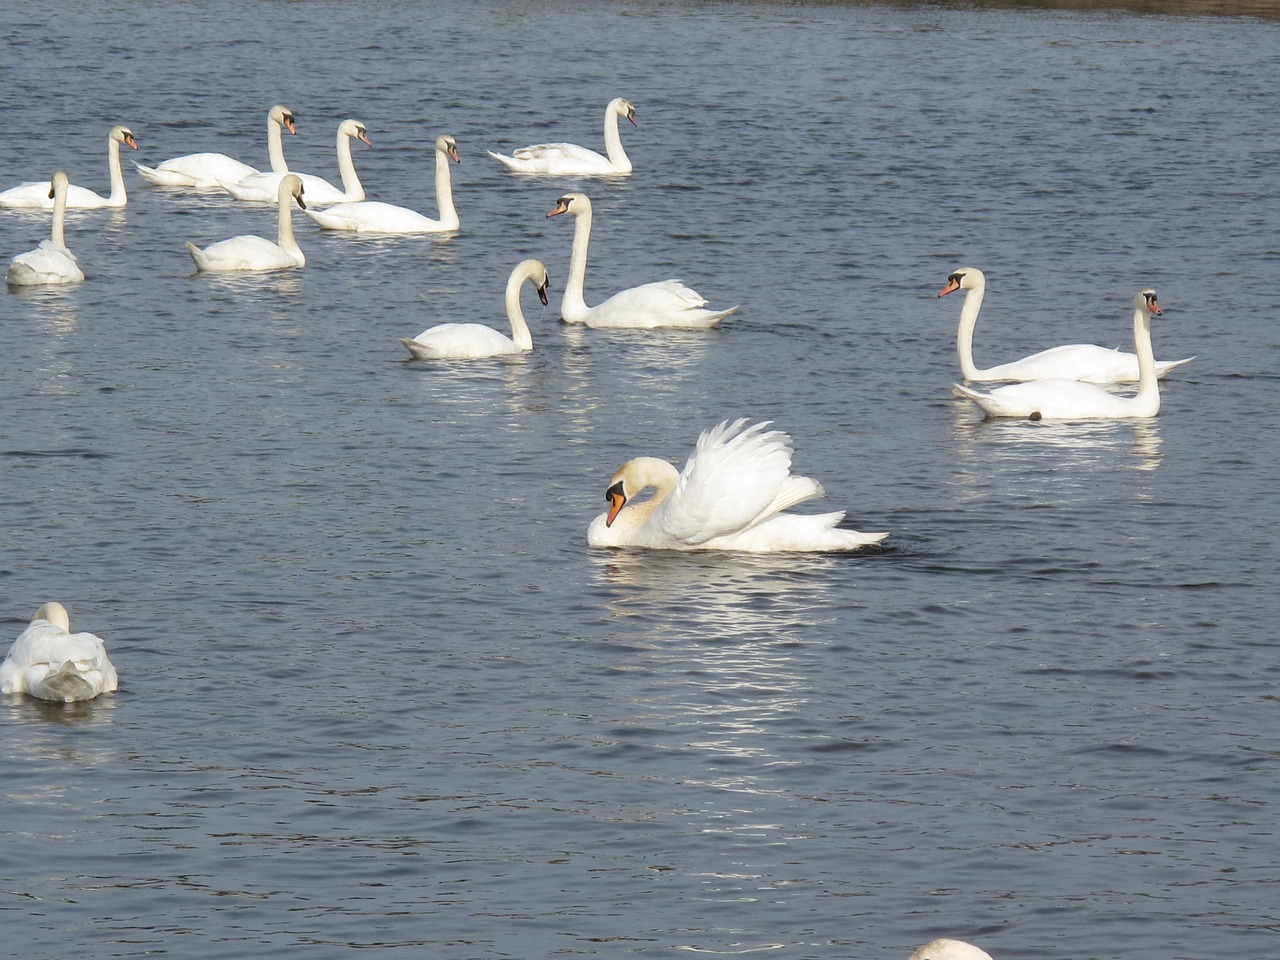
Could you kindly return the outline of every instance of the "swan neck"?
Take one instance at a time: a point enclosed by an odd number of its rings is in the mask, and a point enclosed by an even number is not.
[[[454,204],[451,182],[450,159],[445,151],[437,150],[436,155],[435,186],[438,212],[440,222],[446,229],[458,229],[460,222]]]
[[[292,209],[293,197],[286,191],[279,199],[278,212],[278,220],[277,243],[284,251],[297,260],[299,266],[305,265],[305,257],[295,238],[292,219]]]
[[[124,206],[126,200],[126,186],[124,176],[121,168],[120,149],[120,141],[108,137],[108,158],[111,189],[109,199],[112,204]]]
[[[520,299],[522,284],[532,275],[526,270],[515,270],[509,277],[506,288],[505,299],[507,316],[511,327],[513,342],[522,350],[529,351],[533,348],[531,333],[523,314]]]
[[[336,142],[336,149],[343,190],[347,202],[356,202],[365,200],[365,193],[356,171],[352,155],[351,138],[339,131]]]
[[[1135,351],[1138,360],[1139,376],[1139,387],[1135,398],[1149,401],[1154,397],[1158,403],[1159,393],[1158,376],[1151,336],[1151,313],[1135,306],[1133,318],[1133,327]]]
[[[957,332],[957,351],[962,374],[966,380],[980,380],[985,372],[976,367],[973,357],[973,336],[985,292],[985,285],[972,288],[966,291]]]
[[[651,457],[640,457],[629,462],[624,469],[626,486],[634,485],[636,489],[627,491],[630,498],[634,498],[647,489],[653,489],[653,494],[641,503],[629,498],[624,510],[615,521],[613,526],[616,531],[621,526],[623,531],[639,528],[646,523],[677,486],[680,472],[667,461]]]
[[[611,166],[618,172],[631,172],[632,166],[622,144],[619,128],[619,114],[610,106],[606,111],[604,123],[604,136],[606,152]]]
[[[65,188],[55,190],[54,204],[52,213],[51,242],[56,246],[65,248],[65,215],[67,207],[67,192]]]
[[[271,171],[275,173],[288,173],[288,166],[284,154],[282,135],[282,126],[269,116],[267,125],[268,137],[268,151]]]
[[[575,225],[569,270],[562,299],[562,318],[568,322],[580,322],[589,309],[585,301],[585,276],[587,264],[587,255],[591,231],[592,211],[587,208],[575,214]]]

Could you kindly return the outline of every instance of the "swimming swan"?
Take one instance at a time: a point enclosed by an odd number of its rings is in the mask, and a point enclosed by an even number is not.
[[[844,511],[813,515],[782,513],[789,507],[823,495],[823,489],[815,480],[790,473],[792,450],[790,437],[765,422],[749,425],[746,419],[725,421],[700,435],[695,450],[681,472],[665,460],[649,457],[634,458],[614,474],[605,495],[611,508],[590,522],[586,539],[592,547],[635,547],[678,550],[728,550],[767,553],[789,551],[848,551],[879,542],[887,533],[867,533],[837,528]],[[640,503],[632,499],[648,488],[654,488],[652,497]]]
[[[556,207],[546,215],[551,217],[568,212],[576,217],[570,265],[561,307],[562,320],[569,323],[581,323],[591,327],[628,328],[671,328],[706,329],[739,310],[738,305],[722,311],[704,310],[707,300],[678,280],[666,280],[623,290],[594,307],[589,307],[584,300],[584,286],[592,219],[591,200],[582,193],[570,193],[558,199]]]
[[[69,178],[63,171],[53,173],[49,195],[53,200],[51,240],[42,241],[36,249],[16,256],[11,262],[6,273],[6,283],[16,286],[28,286],[76,283],[85,279],[75,257],[65,246],[64,225]]]
[[[517,149],[509,156],[487,151],[510,171],[522,173],[560,175],[615,175],[632,173],[632,165],[623,148],[618,129],[618,118],[624,117],[636,126],[635,108],[627,99],[619,97],[612,100],[606,107],[604,119],[604,135],[607,157],[576,144],[562,142],[538,144]]]
[[[915,950],[908,960],[992,960],[991,956],[980,948],[966,942],[952,939],[937,939],[923,945]]]
[[[298,175],[290,173],[283,176],[278,187],[278,233],[276,242],[252,235],[243,235],[220,241],[202,249],[187,241],[186,245],[199,271],[223,273],[274,270],[305,266],[305,256],[295,240],[292,223],[291,204],[294,199],[305,210],[302,182]]]
[[[1053,379],[1076,380],[1095,383],[1133,382],[1139,379],[1137,355],[1090,344],[1073,344],[1054,347],[1018,360],[986,369],[978,369],[973,362],[972,343],[973,335],[985,290],[985,276],[979,269],[964,266],[948,276],[948,283],[938,294],[939,298],[957,290],[966,291],[957,334],[957,346],[962,375],[966,381],[1023,381]],[[1171,370],[1194,358],[1188,358],[1178,361],[1156,362],[1157,377],[1162,378]]]
[[[341,191],[321,177],[297,173],[303,182],[309,204],[327,204],[365,200],[365,192],[357,175],[351,153],[351,139],[358,139],[367,145],[372,145],[363,124],[353,119],[346,119],[339,125],[336,138],[336,149],[343,187]],[[222,187],[238,200],[257,202],[273,202],[277,199],[279,184],[284,172],[254,173],[236,182],[219,181]]]
[[[111,190],[109,195],[104,197],[89,189],[74,185],[68,185],[66,209],[80,209],[124,208],[127,204],[126,187],[120,161],[120,147],[122,143],[134,149],[138,148],[133,134],[127,127],[118,125],[111,129],[108,136],[108,156]],[[49,209],[53,207],[51,181],[24,183],[0,193],[0,206],[12,208]]]
[[[135,162],[138,173],[149,183],[160,186],[202,189],[221,189],[220,181],[237,182],[261,171],[227,155],[219,153],[197,153],[171,158],[152,168]],[[296,134],[294,115],[288,107],[277,104],[269,111],[267,124],[268,150],[271,170],[282,174],[289,171],[284,157],[281,128],[287,128],[291,135]]]
[[[109,660],[103,641],[91,632],[69,633],[69,615],[61,603],[50,602],[41,606],[30,623],[14,642],[0,668],[0,693],[24,693],[46,700],[66,702],[88,700],[118,688],[117,671]]]
[[[545,265],[540,261],[531,259],[520,262],[511,273],[506,286],[506,308],[512,331],[510,338],[488,326],[476,323],[446,323],[432,327],[412,339],[402,338],[401,342],[414,358],[423,360],[446,359],[474,359],[528,352],[532,350],[532,338],[520,306],[521,285],[527,280],[533,284],[543,305],[547,304],[548,275]]]
[[[410,234],[444,232],[458,230],[460,223],[453,201],[449,162],[460,162],[454,137],[445,134],[435,141],[435,188],[440,220],[433,220],[408,208],[377,201],[360,201],[336,204],[322,211],[308,209],[306,214],[323,229],[361,233]]]
[[[1002,386],[985,393],[956,384],[954,389],[960,395],[973,400],[988,417],[1016,417],[1033,419],[1122,419],[1149,418],[1157,415],[1160,407],[1160,394],[1151,337],[1151,317],[1162,315],[1155,289],[1147,288],[1138,292],[1134,298],[1133,335],[1140,374],[1138,392],[1132,397],[1114,394],[1095,384],[1066,379],[1029,381]]]

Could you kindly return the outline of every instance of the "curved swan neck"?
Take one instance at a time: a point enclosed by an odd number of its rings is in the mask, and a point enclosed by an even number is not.
[[[440,223],[448,229],[458,229],[460,222],[454,203],[451,185],[450,158],[446,150],[436,149],[435,185],[437,204]]]
[[[124,176],[121,168],[120,151],[120,141],[109,135],[108,142],[108,158],[111,189],[109,198],[110,203],[123,206],[126,202],[126,186]]]
[[[532,350],[533,345],[530,331],[522,311],[520,299],[521,289],[524,282],[532,277],[532,271],[522,264],[510,276],[506,285],[505,302],[507,315],[511,326],[513,342],[524,351]]]
[[[980,283],[964,291],[965,295],[957,335],[957,351],[962,374],[966,380],[980,380],[985,373],[974,364],[972,345],[974,332],[985,293],[985,283]]]
[[[275,173],[288,173],[288,166],[284,154],[282,135],[282,125],[269,115],[267,124],[269,160],[271,171]]]
[[[356,202],[365,200],[365,193],[356,171],[352,155],[351,137],[340,128],[337,135],[336,146],[339,167],[344,193],[348,202]]]
[[[279,197],[278,206],[278,221],[277,244],[286,252],[297,259],[299,267],[305,264],[305,256],[296,241],[292,223],[292,210],[293,196],[285,189]]]
[[[623,487],[627,500],[625,507],[614,521],[612,529],[625,531],[642,526],[677,486],[680,473],[670,462],[653,457],[639,457],[628,462],[614,477],[623,481]],[[651,487],[654,492],[650,498],[638,503],[631,499]]]
[[[579,322],[580,318],[589,310],[584,298],[585,276],[592,221],[592,212],[589,205],[582,205],[571,211],[576,217],[569,270],[562,299],[562,317],[568,322]]]
[[[612,101],[606,109],[604,124],[604,137],[606,153],[611,164],[617,172],[631,173],[632,165],[623,147],[619,130],[619,114]]]

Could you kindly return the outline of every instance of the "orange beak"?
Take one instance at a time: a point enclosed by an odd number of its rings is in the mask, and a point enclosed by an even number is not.
[[[460,163],[460,158],[456,146],[449,146],[447,153],[454,163]]]
[[[611,526],[620,512],[627,502],[627,499],[623,491],[621,481],[610,488],[606,493],[606,499],[610,504],[610,508],[606,518],[606,527]]]
[[[358,138],[368,146],[372,146],[372,142],[366,133],[359,133]]]
[[[294,122],[291,118],[286,118],[284,121],[284,125],[292,135],[296,135],[296,130]]]
[[[125,144],[134,149],[139,149],[135,139],[132,135],[126,135],[124,139]]]
[[[960,289],[960,282],[954,278],[949,280],[947,286],[942,289],[937,295],[939,298]]]

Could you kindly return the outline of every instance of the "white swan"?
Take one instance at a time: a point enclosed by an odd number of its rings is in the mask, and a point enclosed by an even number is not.
[[[983,950],[967,942],[946,938],[934,940],[917,948],[907,960],[992,960],[991,956]]]
[[[1131,397],[1114,394],[1095,384],[1072,380],[1039,380],[1008,384],[985,393],[956,384],[955,392],[974,401],[988,417],[1016,417],[1033,419],[1122,419],[1149,418],[1157,415],[1160,407],[1160,392],[1151,338],[1151,316],[1161,316],[1155,289],[1147,288],[1137,293],[1134,300],[1133,335],[1140,374],[1137,394]]]
[[[259,173],[258,169],[222,153],[196,153],[168,159],[153,168],[135,162],[135,167],[144,180],[154,185],[200,189],[220,189],[220,180],[237,182],[251,175]],[[283,105],[274,105],[269,112],[267,125],[269,158],[271,170],[281,173],[288,172],[284,157],[281,128],[287,128],[291,134],[296,134],[293,111]]]
[[[628,174],[632,172],[632,165],[623,148],[618,129],[618,118],[624,117],[636,126],[635,108],[626,98],[614,98],[607,106],[604,119],[604,137],[607,156],[572,143],[546,143],[519,148],[510,156],[487,151],[510,171],[522,173],[560,175],[605,175]]]
[[[474,359],[522,353],[532,350],[532,338],[520,306],[521,285],[527,280],[533,284],[543,305],[547,304],[548,277],[546,267],[541,261],[531,259],[520,262],[508,277],[505,299],[507,314],[512,330],[510,338],[488,326],[476,323],[445,323],[430,328],[412,339],[402,338],[401,342],[414,358],[424,360],[447,359]]]
[[[581,323],[591,327],[630,328],[676,328],[699,329],[709,328],[738,310],[738,306],[719,311],[704,309],[708,301],[678,280],[666,280],[623,290],[594,307],[589,307],[584,300],[585,275],[592,220],[592,206],[588,197],[580,193],[570,193],[558,199],[556,207],[546,215],[551,217],[568,212],[576,217],[570,265],[561,307],[562,319],[569,323]]]
[[[41,606],[28,626],[15,640],[0,668],[0,693],[24,693],[46,700],[67,702],[93,699],[102,693],[115,691],[118,687],[117,671],[109,660],[103,640],[90,632],[73,634],[69,632],[69,615],[61,603],[50,602]]]
[[[1139,380],[1139,365],[1135,354],[1090,344],[1073,344],[1054,347],[1021,359],[986,369],[978,369],[973,362],[972,346],[973,334],[985,291],[985,277],[980,269],[962,266],[949,276],[947,285],[937,294],[939,298],[957,290],[966,291],[957,334],[957,346],[962,375],[966,381],[1025,381],[1051,379],[1076,380],[1095,383],[1133,382]],[[1188,358],[1176,361],[1156,361],[1157,376],[1162,378],[1171,370],[1194,359]]]
[[[18,255],[11,261],[6,274],[6,283],[16,286],[28,286],[75,283],[85,279],[76,258],[65,246],[64,223],[69,182],[66,174],[60,170],[52,175],[49,195],[53,200],[51,239],[44,241],[34,250]]]
[[[879,542],[887,533],[865,533],[836,527],[844,515],[843,511],[814,515],[782,513],[787,508],[824,494],[817,481],[790,473],[792,450],[790,437],[765,422],[749,425],[745,418],[724,422],[702,433],[682,472],[664,460],[646,456],[631,460],[613,475],[605,495],[611,509],[594,519],[588,529],[587,544],[597,547],[637,547],[679,550],[713,549],[756,552],[811,551],[848,551]],[[632,500],[646,488],[654,488],[653,497],[640,503]]]
[[[224,273],[274,270],[305,266],[305,256],[296,241],[292,225],[291,204],[294,199],[305,210],[302,181],[297,174],[285,174],[278,187],[278,229],[276,242],[252,235],[243,235],[220,241],[202,249],[187,241],[186,245],[199,271]]]
[[[125,144],[134,149],[138,148],[133,134],[127,127],[117,125],[110,130],[108,137],[108,160],[111,190],[110,194],[104,197],[89,189],[74,185],[68,185],[66,208],[71,209],[88,209],[121,208],[127,206],[127,194],[120,158],[120,144]],[[23,183],[0,193],[0,206],[11,208],[49,209],[53,207],[51,181]]]
[[[360,201],[336,204],[322,211],[308,209],[306,214],[323,229],[363,233],[408,234],[445,232],[458,230],[460,223],[453,201],[449,162],[460,162],[454,137],[445,134],[435,141],[435,188],[440,220],[433,220],[408,208],[375,201]]]
[[[365,192],[357,175],[351,153],[351,139],[358,139],[367,145],[372,145],[363,124],[353,119],[346,119],[339,125],[336,138],[336,149],[343,187],[341,191],[323,178],[307,174],[294,173],[301,178],[310,204],[325,204],[365,200]],[[280,179],[286,174],[274,171],[253,174],[237,182],[219,181],[222,187],[238,200],[257,202],[274,202],[277,198]]]

